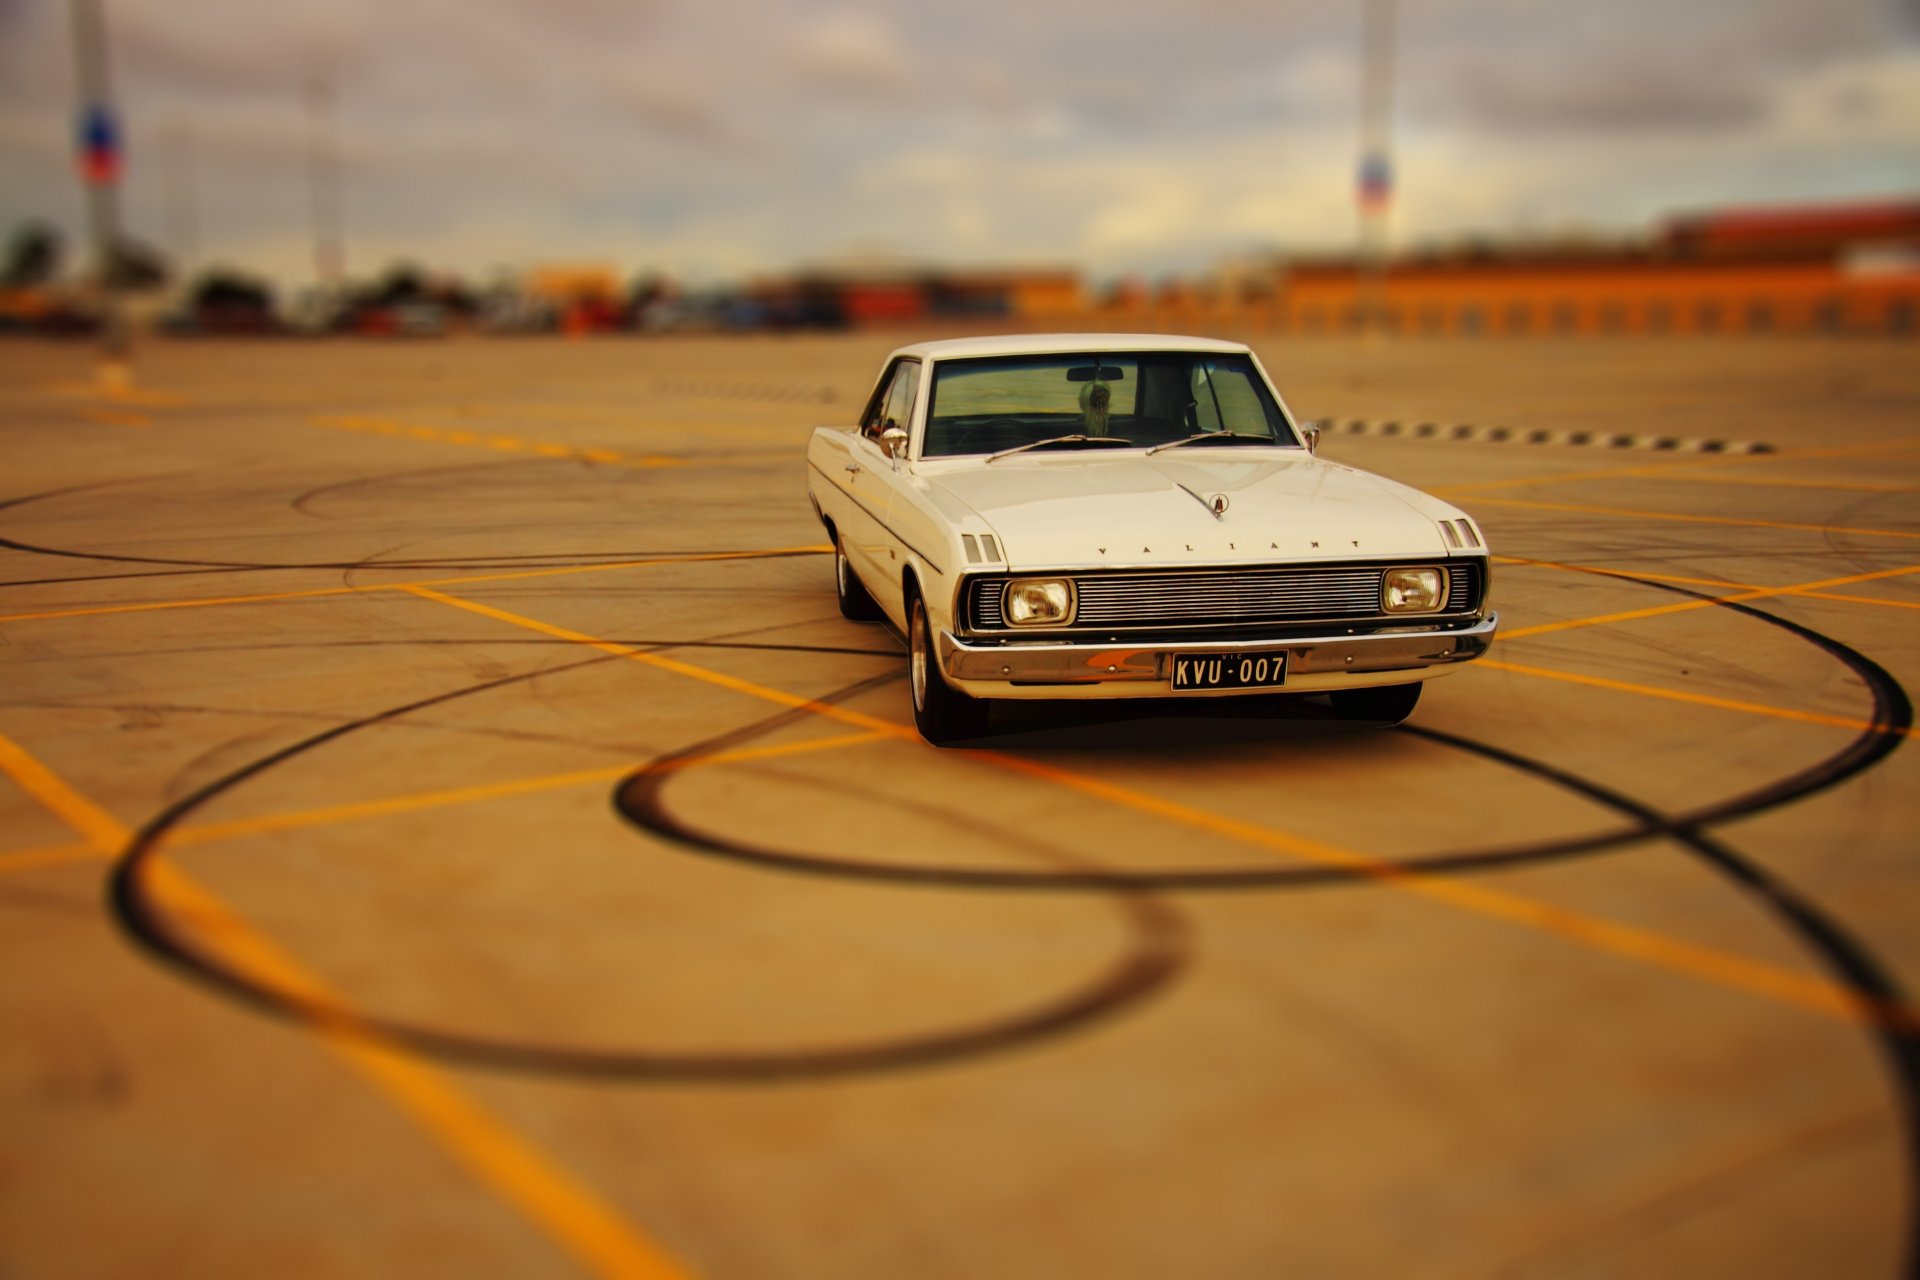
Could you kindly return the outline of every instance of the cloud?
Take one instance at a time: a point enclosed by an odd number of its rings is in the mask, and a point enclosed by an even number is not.
[[[1749,79],[1706,76],[1688,59],[1651,53],[1616,64],[1563,67],[1505,60],[1477,60],[1461,66],[1456,94],[1461,116],[1474,127],[1501,132],[1568,133],[1727,129],[1759,122],[1768,107],[1763,86]]]
[[[1405,34],[1404,77],[1415,112],[1493,134],[1584,135],[1690,131],[1735,131],[1764,124],[1780,86],[1832,63],[1872,54],[1902,40],[1896,7],[1879,0],[1838,0],[1811,6],[1800,0],[1691,0],[1683,5],[1657,0],[1615,0],[1610,5],[1551,10],[1513,0],[1479,0],[1477,22],[1457,26],[1417,23]]]
[[[911,71],[919,61],[886,22],[873,16],[842,12],[831,14],[803,28],[793,46],[794,71],[804,83],[833,92],[892,97],[912,89]]]
[[[1352,243],[1361,7],[1313,0],[1191,0],[1179,7],[1092,0],[975,0],[966,6],[882,4],[879,0],[768,0],[750,9],[673,0],[337,0],[321,5],[267,5],[255,0],[112,0],[109,11],[117,92],[128,123],[127,218],[137,231],[166,225],[165,189],[190,183],[202,243],[307,272],[309,82],[328,81],[350,253],[362,265],[390,252],[465,271],[591,254],[688,273],[770,270],[879,242],[922,260],[1072,262],[1097,275],[1199,268],[1225,253]],[[1920,109],[1914,5],[1885,0],[1629,0],[1545,7],[1536,0],[1430,0],[1398,5],[1395,229],[1401,240],[1572,223],[1631,229],[1675,205],[1909,191]],[[0,217],[59,216],[77,233],[83,201],[71,175],[72,55],[66,0],[0,0]],[[193,136],[191,175],[180,168],[169,130]]]

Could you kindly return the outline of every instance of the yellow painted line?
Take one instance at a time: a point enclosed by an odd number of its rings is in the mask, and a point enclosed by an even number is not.
[[[1771,454],[1694,456],[1660,464],[1561,472],[1502,480],[1476,481],[1438,487],[1432,492],[1472,494],[1481,490],[1526,487],[1602,479],[1652,477],[1685,479],[1688,472],[1709,467],[1737,465],[1743,466],[1831,458],[1869,457],[1889,453],[1900,453],[1920,447],[1920,442],[1859,445],[1813,450],[1785,450]]]
[[[1906,601],[1838,593],[1815,589],[1817,585],[1779,589],[1761,587],[1756,584],[1631,570],[1623,570],[1513,557],[1493,557],[1496,564],[1523,567],[1534,567],[1606,577],[1690,585],[1743,592],[1771,593],[1784,596],[1907,609],[1920,609],[1920,602]],[[1502,638],[1513,638],[1512,634],[1504,633]]]
[[[1500,638],[1503,642],[1562,631],[1675,614],[1713,607],[1726,603],[1743,603],[1755,600],[1823,591],[1833,587],[1920,573],[1920,565],[1915,565],[1778,588],[1759,588],[1709,600],[1693,600],[1503,631]]]
[[[1717,455],[1711,458],[1697,457],[1675,460],[1666,464],[1603,468],[1581,471],[1566,471],[1526,476],[1500,480],[1472,481],[1437,487],[1431,491],[1437,493],[1476,495],[1483,491],[1551,485],[1579,481],[1642,477],[1679,473],[1726,463],[1734,460]],[[1778,455],[1743,455],[1738,461],[1752,461]]]
[[[1650,474],[1647,478],[1692,483],[1719,484],[1763,487],[1778,487],[1847,492],[1887,493],[1892,494],[1920,492],[1920,488],[1912,485],[1871,482],[1858,482],[1772,476],[1684,475],[1665,472]]]
[[[553,458],[575,458],[642,469],[685,465],[683,459],[661,455],[628,455],[602,449],[586,450],[562,443],[530,441],[511,435],[480,436],[470,431],[355,416],[317,416],[310,419],[312,425],[323,428],[404,436],[426,442],[481,447]]]
[[[1904,441],[1864,443],[1847,446],[1839,446],[1817,449],[1787,449],[1772,455],[1756,455],[1753,460],[1760,461],[1770,458],[1783,461],[1796,462],[1805,459],[1867,457],[1876,457],[1884,454],[1909,452],[1920,448],[1920,441]]]
[[[1651,466],[1556,474],[1495,481],[1478,481],[1438,487],[1435,492],[1457,493],[1471,496],[1485,490],[1532,487],[1580,481],[1632,478],[1695,484],[1715,484],[1889,493],[1908,493],[1917,491],[1914,485],[1772,476],[1739,476],[1703,473],[1690,468],[1726,464],[1736,460],[1721,456],[1712,459],[1661,467]],[[1752,461],[1769,455],[1757,455]]]
[[[129,831],[120,821],[66,784],[60,777],[4,735],[0,735],[0,772],[6,773],[20,789],[65,823],[93,849],[109,855],[125,845]]]
[[[45,867],[68,865],[76,862],[97,860],[102,853],[90,843],[51,846],[0,853],[0,875],[37,870]]]
[[[1744,591],[1765,590],[1757,585],[1732,581],[1600,567],[1516,557],[1494,557],[1496,564],[1547,569],[1615,578],[1634,579]]]
[[[129,386],[117,386],[101,383],[63,383],[44,386],[44,390],[60,397],[96,400],[111,403],[120,403],[162,407],[178,406],[185,402],[181,396],[171,393]]]
[[[1689,704],[1857,731],[1874,730],[1882,733],[1911,735],[1912,729],[1898,730],[1856,717],[1805,711],[1605,678],[1482,657],[1474,664],[1479,667]]]
[[[1850,1021],[1884,1021],[1903,1026],[1920,1025],[1920,1014],[1904,1005],[1874,1003],[1834,983],[1624,924],[1564,909],[1513,893],[1462,880],[1426,876],[1356,852],[1142,793],[1127,787],[1032,760],[994,753],[994,763],[1140,812],[1326,866],[1350,870],[1383,885],[1475,914],[1513,923],[1605,952],[1823,1015]]]
[[[804,709],[848,725],[896,738],[918,740],[918,734],[912,727],[796,695],[631,646],[602,639],[473,601],[441,593],[423,583],[399,588],[417,596],[663,670],[794,709]]]
[[[80,617],[358,595],[409,589],[416,586],[439,586],[506,581],[662,565],[751,559],[788,554],[824,554],[832,551],[831,544],[818,544],[753,551],[691,554],[532,570],[523,570],[427,580],[415,583],[373,584],[248,595],[147,602],[107,606],[94,606],[0,616],[0,623]],[[367,565],[362,569],[378,569],[379,565]]]
[[[629,763],[598,768],[396,796],[373,800],[222,822],[184,826],[167,836],[166,846],[195,845],[283,831],[329,825],[539,793],[622,778],[637,772],[667,772],[724,764],[743,763],[855,746],[894,736],[867,731],[795,743],[740,749],[641,766]],[[5,869],[4,856],[0,856],[0,871]]]
[[[351,595],[380,589],[376,587],[338,587],[287,592],[147,602],[109,606],[95,606],[8,615],[0,615],[0,623],[96,616],[187,608],[210,607],[227,605]]]
[[[1914,610],[1920,610],[1920,602],[1895,600],[1889,599],[1819,591],[1796,591],[1788,594],[1798,597],[1830,601]]]
[[[480,416],[564,419],[610,418],[622,423],[651,427],[691,428],[696,430],[727,429],[727,425],[708,419],[672,419],[644,417],[630,407],[601,405],[566,406],[531,402],[505,402],[476,410]],[[790,399],[745,397],[728,397],[734,410],[768,413],[781,410],[810,411],[817,414],[834,412],[835,403],[804,397]],[[672,394],[649,390],[641,394],[656,396]]]
[[[502,782],[422,792],[222,822],[185,825],[167,833],[165,847],[196,846],[252,836],[367,820],[384,816],[458,806],[609,781],[640,772],[666,772],[713,765],[749,762],[851,747],[894,737],[890,734],[861,732],[796,743],[741,749],[640,766],[630,763],[581,771],[515,779]],[[96,861],[107,853],[90,844],[67,844],[0,853],[0,876],[85,861]]]
[[[965,755],[1010,771],[1035,777],[1153,816],[1316,863],[1352,870],[1389,887],[1466,911],[1528,927],[1608,953],[1805,1010],[1849,1021],[1881,1021],[1904,1027],[1920,1027],[1920,1014],[1904,1005],[1874,1004],[1831,982],[1630,926],[1560,908],[1501,890],[1444,878],[1430,878],[1367,855],[1164,799],[1107,781],[999,751],[971,750]],[[414,594],[540,633],[555,636],[781,705],[798,708],[905,740],[918,740],[914,729],[689,664],[644,653],[570,629],[429,590],[416,590]]]
[[[1920,539],[1920,531],[1893,530],[1836,526],[1820,524],[1774,521],[1617,508],[1591,505],[1477,496],[1471,499],[1477,505],[1494,505],[1528,509],[1609,516],[1623,518],[1832,534],[1903,539]]]
[[[133,428],[152,428],[154,420],[150,415],[136,411],[95,408],[81,408],[79,412],[80,416],[97,424]]]
[[[343,1012],[319,1025],[327,1045],[436,1140],[485,1187],[527,1219],[592,1275],[628,1279],[686,1276],[684,1268],[627,1222],[597,1193],[482,1108],[446,1075],[414,1058]],[[279,990],[338,1009],[340,1002],[317,976],[228,905],[168,861],[150,863],[154,891],[229,963]],[[0,736],[0,770],[84,837],[97,852],[111,855],[131,837],[126,827],[4,736]]]

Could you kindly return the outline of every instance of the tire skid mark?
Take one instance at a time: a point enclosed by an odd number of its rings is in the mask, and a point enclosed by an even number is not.
[[[143,646],[123,651],[101,651],[90,656],[101,661],[117,657],[147,657],[278,651],[367,648],[475,648],[523,646],[577,649],[575,642],[543,637],[507,637],[499,638],[450,637],[327,640],[319,639],[192,645],[164,648]],[[658,650],[683,648],[899,658],[903,651],[898,646],[883,648],[785,643],[762,643],[695,639],[617,638],[611,643]],[[83,709],[100,704],[62,702],[15,702],[7,705]],[[182,707],[191,711],[223,711],[216,707]]]
[[[1674,829],[1720,823],[1777,808],[1828,789],[1869,768],[1901,745],[1913,723],[1912,706],[1901,684],[1880,665],[1840,641],[1760,609],[1665,583],[1630,577],[1640,585],[1698,599],[1792,633],[1843,663],[1864,682],[1874,701],[1866,727],[1831,755],[1753,790],[1671,817],[1650,818],[1632,813],[1626,825],[1539,842],[1443,852],[1387,861],[1395,870],[1418,875],[1470,873],[1609,852],[1626,845],[1671,834]],[[1089,869],[1066,872],[1043,872],[935,864],[885,864],[766,848],[700,831],[667,809],[658,794],[668,781],[661,777],[635,789],[633,807],[621,811],[638,825],[701,852],[778,869],[965,888],[1080,892],[1103,890],[1250,890],[1367,883],[1375,878],[1369,870],[1327,865],[1278,866],[1266,862],[1239,867],[1128,871]],[[1585,795],[1584,780],[1532,761],[1526,768]],[[1436,732],[1407,723],[1396,731],[1439,740]],[[1624,814],[1595,791],[1587,798]]]
[[[258,572],[296,570],[433,570],[561,568],[619,564],[625,560],[645,557],[698,559],[716,554],[750,556],[753,549],[716,552],[686,550],[576,553],[564,552],[527,557],[494,555],[438,557],[388,561],[364,559],[348,560],[277,562],[230,561],[142,556],[115,553],[78,551],[35,544],[0,536],[0,548],[31,554],[103,562],[179,566],[197,570]],[[40,585],[97,580],[86,575],[68,579],[49,579],[31,583],[1,585]],[[789,552],[793,555],[818,553]]]
[[[1484,870],[1618,850],[1655,838],[1674,842],[1753,902],[1866,1008],[1900,1009],[1907,993],[1885,964],[1810,898],[1708,832],[1708,826],[1783,806],[1831,788],[1878,763],[1905,742],[1914,720],[1912,701],[1899,681],[1877,663],[1841,641],[1743,602],[1727,601],[1677,585],[1634,578],[1639,585],[1701,599],[1790,633],[1839,661],[1863,681],[1874,700],[1869,726],[1840,750],[1813,765],[1743,794],[1670,816],[1607,786],[1522,754],[1435,729],[1403,724],[1399,731],[1549,782],[1631,820],[1615,832],[1492,851],[1454,853],[1393,862],[1394,869],[1421,876]],[[1377,882],[1377,876],[1351,868],[1325,867],[1190,872],[1014,873],[972,868],[884,864],[782,852],[700,831],[668,809],[663,796],[673,774],[643,771],[630,776],[615,793],[616,808],[639,828],[693,851],[800,874],[981,890],[1124,891],[1218,889],[1272,889],[1330,883]],[[1864,1018],[1859,1021],[1889,1074],[1907,1177],[1903,1213],[1905,1234],[1903,1275],[1920,1275],[1920,1029],[1910,1020]]]
[[[422,469],[370,476],[359,476],[311,488],[289,500],[287,505],[294,511],[314,519],[331,520],[335,518],[313,511],[312,504],[318,499],[354,489],[392,483],[402,483],[430,477],[438,477],[484,471],[526,467],[536,460],[513,459],[504,461],[492,460],[484,462]]]
[[[194,573],[241,572],[268,572],[282,570],[436,570],[588,567],[639,558],[710,557],[716,555],[750,555],[755,549],[697,549],[567,552],[436,557],[386,561],[373,559],[280,562],[236,561],[148,556],[71,549],[33,543],[0,535],[0,549],[45,556],[107,563],[166,566]],[[62,496],[170,477],[141,477],[73,486],[0,500],[0,511]],[[4,586],[57,585],[106,580],[102,575],[0,583]],[[348,484],[407,478],[441,471],[474,469],[465,467],[436,469],[344,482]],[[528,465],[523,462],[481,464],[488,467]],[[130,574],[111,577],[155,577],[175,574]],[[325,486],[301,496],[306,497],[336,486]]]
[[[499,1069],[605,1080],[766,1082],[887,1071],[998,1051],[1078,1027],[1131,1005],[1167,984],[1184,966],[1188,949],[1185,925],[1151,890],[1274,889],[1359,880],[1357,872],[1342,868],[1236,868],[1172,872],[1110,872],[1082,868],[1053,872],[1013,872],[967,867],[887,866],[745,846],[701,832],[668,811],[662,798],[673,768],[773,731],[803,714],[792,709],[660,758],[625,780],[615,794],[616,807],[636,825],[682,848],[803,874],[970,889],[1093,892],[1114,895],[1135,931],[1135,947],[1092,986],[1047,1006],[988,1025],[897,1042],[828,1047],[787,1053],[651,1054],[532,1045],[380,1020],[311,1004],[222,968],[171,934],[142,892],[140,870],[172,825],[219,794],[278,764],[358,729],[512,683],[613,659],[597,656],[575,664],[468,686],[324,731],[247,765],[169,807],[140,830],[115,869],[109,890],[115,913],[134,938],[158,957],[236,999],[283,1017],[336,1026],[342,1017],[422,1053]],[[1561,785],[1628,820],[1613,830],[1529,845],[1431,855],[1396,865],[1413,875],[1452,874],[1609,851],[1656,838],[1675,842],[1755,901],[1851,991],[1880,1006],[1903,1001],[1901,986],[1880,961],[1813,902],[1706,831],[1710,825],[1783,806],[1837,785],[1879,762],[1903,742],[1914,715],[1906,692],[1884,668],[1838,640],[1755,607],[1624,574],[1636,584],[1693,598],[1785,630],[1843,663],[1863,681],[1875,701],[1870,727],[1815,765],[1734,796],[1672,816],[1556,767],[1493,746],[1410,725],[1401,731]],[[1913,1028],[1868,1020],[1868,1032],[1895,1080],[1903,1143],[1910,1171],[1920,1171],[1920,1048]],[[1909,1176],[1907,1274],[1913,1274],[1920,1251],[1920,1176]],[[893,673],[849,686],[821,701],[841,700],[899,676]]]
[[[264,572],[266,568],[241,569],[225,567],[204,567],[166,570],[141,573],[114,573],[0,581],[0,588],[48,585],[66,585],[99,582],[214,575],[247,572]]]
[[[172,827],[215,798],[280,765],[349,734],[462,698],[574,669],[618,660],[611,654],[466,686],[325,729],[243,765],[167,807],[141,827],[113,867],[107,888],[109,908],[125,930],[148,954],[217,992],[264,1013],[333,1032],[346,1028],[430,1057],[496,1070],[592,1080],[638,1082],[772,1082],[869,1074],[939,1064],[1034,1043],[1096,1023],[1138,1003],[1166,986],[1185,967],[1188,951],[1185,923],[1165,905],[1134,894],[1115,899],[1135,938],[1125,953],[1092,980],[1024,1011],[960,1028],[902,1038],[782,1051],[668,1052],[587,1049],[522,1042],[423,1026],[326,1004],[267,985],[202,951],[173,929],[151,892],[149,869]],[[667,768],[768,733],[807,713],[795,708],[657,761],[653,767]],[[847,686],[817,701],[837,702],[901,678],[891,671]]]
[[[1725,820],[1716,813],[1725,806],[1711,806],[1692,818],[1663,815],[1623,794],[1499,748],[1435,730],[1421,729],[1417,736],[1556,782],[1657,829],[1662,837],[1678,844],[1753,902],[1815,959],[1829,975],[1871,1007],[1901,1007],[1907,998],[1903,987],[1866,946],[1793,887],[1707,832],[1706,823]],[[1920,1028],[1886,1019],[1864,1019],[1860,1022],[1889,1072],[1903,1155],[1908,1174],[1904,1209],[1906,1276],[1920,1270]],[[1881,741],[1898,744],[1901,738],[1883,735]]]

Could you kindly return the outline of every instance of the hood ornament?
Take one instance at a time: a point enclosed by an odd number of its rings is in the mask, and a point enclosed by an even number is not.
[[[1186,485],[1175,482],[1176,486],[1208,510],[1216,520],[1222,519],[1229,505],[1228,497],[1223,493],[1217,493],[1209,497],[1204,497]]]

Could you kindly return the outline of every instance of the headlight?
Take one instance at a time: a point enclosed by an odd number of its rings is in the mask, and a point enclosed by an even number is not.
[[[1006,586],[1003,601],[1004,618],[1012,625],[1026,625],[1069,624],[1073,619],[1075,596],[1071,581],[1064,579],[1025,579],[1011,581]]]
[[[1425,613],[1438,611],[1445,602],[1445,578],[1439,568],[1395,568],[1386,571],[1383,582],[1382,600],[1384,610],[1389,613]]]

